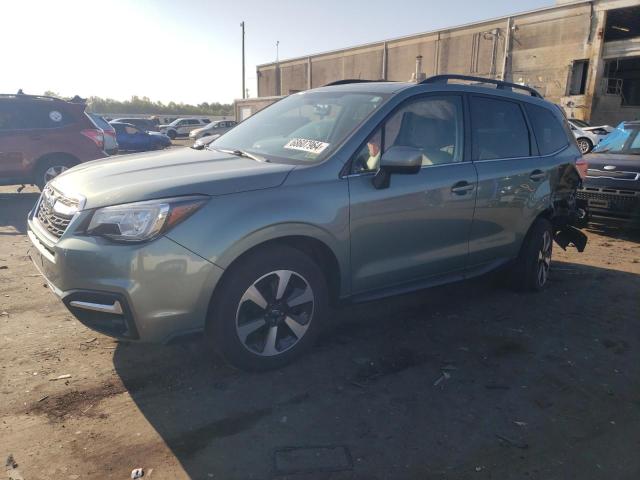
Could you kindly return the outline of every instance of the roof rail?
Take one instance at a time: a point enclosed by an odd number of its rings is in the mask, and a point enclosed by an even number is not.
[[[52,100],[65,101],[61,99],[56,97],[55,97],[43,95],[35,95],[20,93],[16,93],[18,94],[0,94],[0,98],[32,98],[45,99]]]
[[[513,83],[493,79],[457,74],[443,74],[430,77],[419,83],[421,84],[444,83],[446,84],[449,80],[458,80],[471,81],[488,84],[496,84],[496,89],[509,90],[518,89],[527,91],[532,97],[543,98],[541,94],[536,90],[530,87]]]
[[[377,80],[355,79],[343,79],[345,80],[340,80],[328,83],[328,84],[323,85],[324,87],[329,86],[333,86],[346,84],[361,83],[380,82],[384,82],[384,80]]]

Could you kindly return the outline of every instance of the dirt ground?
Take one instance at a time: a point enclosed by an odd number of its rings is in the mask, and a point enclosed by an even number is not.
[[[27,256],[30,245],[25,234],[25,217],[38,195],[32,187],[15,194],[15,187],[0,187],[0,455],[7,459],[6,478],[20,479],[127,479],[135,467],[145,468],[145,478],[158,479],[482,479],[639,479],[640,467],[640,234],[611,227],[590,228],[586,253],[556,251],[549,288],[540,294],[517,294],[500,287],[489,277],[367,304],[340,308],[335,314],[315,350],[295,364],[278,371],[260,374],[240,373],[211,358],[202,339],[163,347],[120,343],[84,328],[50,292]]]

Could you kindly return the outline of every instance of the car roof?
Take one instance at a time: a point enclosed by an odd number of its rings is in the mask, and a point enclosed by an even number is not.
[[[489,83],[485,84],[479,82],[473,83],[427,83],[405,82],[379,81],[345,80],[310,90],[316,92],[345,92],[395,95],[402,91],[413,89],[423,92],[463,92],[485,94],[512,99],[522,100],[549,108],[552,104],[545,99],[528,94],[524,91],[496,88]]]

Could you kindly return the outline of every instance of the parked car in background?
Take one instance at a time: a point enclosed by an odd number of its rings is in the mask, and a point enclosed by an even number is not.
[[[610,133],[616,129],[612,126],[606,125],[592,126],[586,121],[574,118],[569,120],[569,122],[582,130],[591,132],[601,137],[601,139],[605,137]]]
[[[601,136],[598,135],[589,131],[586,131],[580,128],[573,122],[569,121],[568,123],[571,130],[582,153],[585,154],[591,151],[595,145],[599,143]]]
[[[587,202],[587,209],[590,217],[598,217],[628,221],[636,224],[640,223],[640,121],[622,123],[600,143],[594,148],[593,152],[585,157],[588,164],[587,174],[582,187],[578,192],[578,198]]]
[[[117,155],[119,147],[117,142],[115,129],[102,117],[96,114],[89,113],[90,118],[91,118],[98,128],[102,129],[104,136],[104,151],[109,155]]]
[[[189,134],[189,139],[196,140],[203,137],[219,134],[218,135],[225,133],[237,125],[237,122],[232,120],[222,120],[218,121],[214,121],[203,127],[192,130]]]
[[[183,136],[188,136],[191,131],[205,126],[211,122],[207,119],[193,118],[179,118],[167,125],[160,125],[158,130],[173,139]]]
[[[21,184],[34,184],[42,189],[47,182],[65,170],[82,162],[105,157],[104,146],[104,133],[89,117],[85,112],[86,104],[82,102],[71,102],[51,97],[20,94],[0,94],[0,185]]]
[[[214,135],[206,136],[200,138],[194,142],[191,148],[198,149],[202,149],[204,148],[215,140],[220,137],[220,134],[216,134]]]
[[[86,326],[122,339],[159,342],[204,329],[215,349],[235,366],[259,370],[283,366],[310,348],[327,320],[331,307],[342,300],[363,301],[462,280],[502,268],[513,287],[534,292],[547,286],[554,238],[563,248],[572,242],[582,252],[586,236],[571,226],[582,157],[559,109],[528,87],[493,80],[445,74],[417,83],[383,82],[347,83],[310,90],[287,97],[255,114],[201,150],[181,149],[132,157],[126,161],[100,161],[72,170],[55,179],[28,216],[28,234],[34,246],[33,260],[70,311]],[[50,199],[68,203],[64,228],[48,229]],[[460,80],[495,84],[497,88],[460,84]],[[291,137],[303,128],[307,137]]]
[[[115,122],[111,122],[111,126],[115,129],[118,143],[121,151],[137,151],[160,150],[165,148],[171,146],[171,140],[165,135],[158,132],[144,131],[131,124]]]
[[[110,121],[112,122],[121,123],[125,123],[130,124],[135,126],[139,129],[143,131],[152,131],[156,132],[159,131],[158,124],[151,119],[141,118],[118,118]]]

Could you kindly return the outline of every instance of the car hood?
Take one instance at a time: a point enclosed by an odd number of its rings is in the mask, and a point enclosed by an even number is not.
[[[68,170],[54,179],[51,184],[64,194],[71,196],[81,196],[86,199],[85,208],[93,208],[124,203],[176,196],[198,194],[214,196],[276,187],[282,184],[289,173],[296,166],[281,164],[259,162],[249,158],[239,157],[209,150],[180,149],[119,156],[87,162]]]
[[[595,153],[584,156],[588,164],[587,176],[584,182],[585,187],[603,187],[627,190],[640,190],[640,155]]]
[[[640,172],[640,155],[632,154],[619,154],[597,153],[592,153],[585,156],[585,158],[590,168],[596,168],[603,169],[605,166],[616,167],[612,169],[606,169],[614,171],[618,169],[623,170]]]

